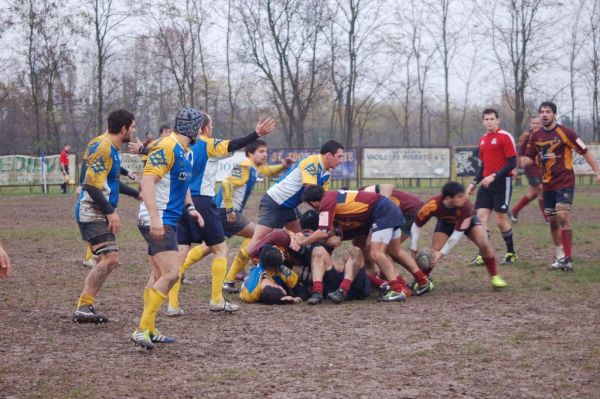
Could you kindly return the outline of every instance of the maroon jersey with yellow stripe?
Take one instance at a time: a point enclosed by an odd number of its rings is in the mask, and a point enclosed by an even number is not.
[[[342,231],[346,231],[360,227],[370,222],[372,218],[373,208],[375,204],[382,196],[377,193],[358,191],[349,191],[339,190],[337,191],[329,191],[325,193],[320,203],[319,228],[321,230],[329,231],[334,229],[334,227],[340,227]]]
[[[587,148],[575,132],[561,125],[557,124],[554,129],[548,130],[541,128],[532,133],[525,155],[537,162],[540,162],[542,169],[543,191],[554,191],[565,188],[574,187],[575,183],[575,175],[573,169],[573,149],[580,154],[586,154]]]
[[[461,207],[453,208],[449,208],[444,205],[442,199],[442,194],[438,194],[430,199],[422,206],[418,212],[414,223],[420,227],[424,226],[432,217],[436,217],[439,220],[454,224],[457,231],[464,231],[469,226],[462,223],[467,219],[471,218],[474,212],[474,208],[472,203],[468,201]]]
[[[398,190],[394,189],[390,198],[397,206],[399,206],[404,216],[411,215],[415,215],[423,205],[423,201],[418,197],[414,195]]]

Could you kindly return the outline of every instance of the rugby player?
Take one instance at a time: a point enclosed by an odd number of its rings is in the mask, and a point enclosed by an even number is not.
[[[419,238],[421,228],[434,216],[437,220],[432,239],[432,257],[431,266],[434,267],[460,240],[464,234],[479,248],[491,279],[492,286],[496,288],[503,288],[508,285],[497,273],[495,254],[494,250],[488,238],[486,230],[473,210],[473,204],[468,200],[464,186],[457,182],[451,181],[443,185],[441,193],[433,197],[424,204],[419,211],[411,229],[411,248],[413,255],[417,255]]]
[[[204,222],[201,215],[194,207],[189,189],[192,176],[192,152],[189,146],[196,141],[203,121],[202,115],[194,108],[183,108],[176,114],[173,132],[155,143],[150,150],[140,184],[144,201],[140,206],[138,217],[138,227],[148,246],[149,263],[151,271],[149,280],[144,292],[144,309],[138,326],[131,338],[134,343],[148,349],[153,349],[155,343],[174,343],[174,339],[162,335],[155,327],[156,316],[171,287],[178,279],[178,272],[182,257],[178,255],[177,224],[184,211],[197,225],[202,226]]]
[[[573,169],[573,150],[582,155],[596,175],[596,180],[600,185],[600,170],[596,161],[583,142],[574,131],[556,122],[557,107],[555,103],[547,101],[540,104],[539,111],[542,127],[532,133],[525,156],[520,159],[521,164],[525,167],[535,162],[541,163],[544,210],[549,220],[551,235],[556,248],[557,258],[561,255],[561,245],[564,255],[556,260],[548,269],[555,270],[572,271],[572,248],[573,234],[569,217],[574,197],[575,183],[575,175]]]
[[[481,222],[486,228],[490,214],[494,211],[497,225],[501,233],[506,246],[506,253],[502,265],[512,265],[517,260],[513,240],[513,232],[507,214],[509,207],[512,191],[512,175],[516,165],[516,150],[514,140],[511,134],[499,128],[500,120],[496,110],[488,108],[483,111],[483,122],[486,132],[479,140],[479,157],[481,161],[481,165],[476,177],[467,187],[466,192],[470,196],[481,181],[482,186],[477,192],[475,204],[477,215]],[[472,260],[471,265],[484,265],[483,254],[479,254]]]
[[[117,110],[110,113],[108,117],[108,132],[101,135],[91,140],[86,148],[86,171],[82,189],[76,205],[75,215],[83,240],[88,242],[94,255],[98,256],[99,260],[91,269],[86,277],[83,290],[80,296],[73,318],[74,322],[87,322],[102,323],[109,320],[106,316],[96,313],[93,305],[98,292],[108,276],[119,264],[116,236],[120,229],[120,219],[116,210],[119,198],[119,185],[120,163],[119,147],[124,143],[129,142],[136,129],[136,123],[133,114],[124,110]]]
[[[204,256],[207,246],[214,257],[211,268],[212,280],[211,298],[209,304],[209,310],[231,312],[239,310],[239,305],[231,303],[224,299],[222,289],[227,269],[227,246],[223,229],[214,200],[216,176],[218,161],[217,157],[223,157],[236,150],[242,148],[253,141],[274,131],[275,123],[273,119],[269,118],[260,121],[256,124],[255,131],[244,137],[231,140],[220,140],[212,137],[213,127],[211,117],[205,113],[201,113],[201,131],[199,140],[191,146],[194,161],[190,186],[191,195],[195,206],[204,218],[204,226],[201,228],[185,213],[179,222],[177,234],[180,254],[184,260],[181,269],[180,274]],[[177,302],[177,296],[174,292],[168,312],[169,316],[177,316],[184,313]],[[191,244],[204,241],[206,247],[199,245],[190,251]]]
[[[529,186],[525,194],[513,208],[509,212],[509,216],[512,222],[517,223],[519,212],[532,201],[537,198],[538,205],[544,218],[548,223],[547,218],[544,212],[542,193],[541,169],[539,165],[533,163],[524,168],[524,173],[528,181]],[[522,134],[519,138],[518,153],[519,157],[524,156],[529,143],[529,138],[534,131],[540,128],[540,124],[539,117],[535,116],[530,119],[530,130]]]

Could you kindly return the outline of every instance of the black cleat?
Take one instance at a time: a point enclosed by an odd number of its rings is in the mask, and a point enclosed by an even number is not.
[[[323,294],[319,292],[314,292],[311,297],[307,300],[307,303],[310,305],[316,305],[322,302],[323,298]]]
[[[346,299],[347,295],[341,288],[328,294],[328,299],[337,304],[341,303],[342,302]]]
[[[82,323],[88,323],[101,324],[106,323],[109,321],[108,317],[97,313],[92,305],[83,305],[78,308],[75,312],[73,316],[73,322]]]

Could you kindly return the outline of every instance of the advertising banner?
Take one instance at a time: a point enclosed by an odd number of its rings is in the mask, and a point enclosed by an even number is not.
[[[334,169],[332,175],[332,179],[356,179],[357,173],[358,151],[354,148],[348,148],[344,150],[344,161]],[[282,162],[282,160],[288,157],[296,161],[310,155],[318,154],[320,150],[319,148],[306,148],[302,149],[286,148],[280,149],[269,149],[269,164],[277,164]]]
[[[476,176],[480,164],[478,156],[479,156],[479,150],[477,146],[456,146],[454,156],[456,171],[458,177]]]
[[[450,148],[363,148],[363,178],[450,178]]]
[[[6,156],[0,156],[0,186],[34,185],[43,184],[42,161],[42,157],[33,157],[21,155],[10,155]],[[64,180],[61,170],[59,160],[59,155],[44,156],[46,167],[46,184],[50,185],[63,184]],[[71,181],[75,181],[76,171],[77,167],[75,154],[70,154],[69,159],[70,164],[69,171],[69,177]]]
[[[582,155],[580,155],[573,151],[574,159],[573,157],[574,170],[575,174],[580,175],[590,175],[595,174],[591,168]],[[596,160],[596,161],[600,166],[600,144],[589,144],[587,146],[589,151],[593,156]]]

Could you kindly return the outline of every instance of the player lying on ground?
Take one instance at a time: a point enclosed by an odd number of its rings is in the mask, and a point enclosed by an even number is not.
[[[202,215],[204,219],[204,225],[201,229],[185,213],[178,223],[178,239],[180,256],[183,260],[182,265],[183,271],[203,256],[202,247],[198,245],[190,257],[190,245],[203,242],[210,248],[213,258],[211,269],[211,298],[209,302],[209,310],[230,312],[239,310],[239,305],[227,301],[223,296],[222,289],[227,269],[227,254],[228,250],[223,227],[220,221],[216,205],[214,201],[216,177],[218,165],[218,157],[229,156],[230,152],[242,148],[253,141],[274,131],[275,123],[272,118],[261,120],[256,124],[255,131],[243,137],[230,140],[222,140],[213,138],[213,126],[211,116],[205,113],[201,113],[202,120],[199,140],[191,146],[194,161],[190,189],[195,207]],[[175,316],[182,314],[182,308],[174,303],[168,309],[168,315]],[[172,301],[177,300],[177,296],[173,295]]]
[[[415,257],[418,250],[418,244],[421,228],[434,216],[437,220],[432,239],[432,255],[431,268],[435,267],[440,260],[458,243],[464,234],[478,247],[491,279],[492,286],[496,288],[502,288],[507,286],[506,282],[497,274],[495,252],[488,238],[486,230],[477,216],[473,214],[473,206],[466,196],[465,188],[459,183],[451,181],[443,186],[441,193],[433,197],[423,205],[419,211],[411,229],[411,249]]]
[[[136,129],[135,117],[130,112],[123,110],[118,110],[110,113],[108,117],[108,132],[101,135],[91,140],[86,149],[87,168],[84,179],[82,191],[77,201],[75,214],[82,238],[91,246],[92,253],[100,258],[88,273],[73,318],[74,322],[85,322],[102,323],[108,321],[107,317],[96,313],[94,306],[95,299],[106,278],[119,265],[118,250],[116,235],[120,229],[120,219],[116,210],[119,198],[119,182],[120,162],[119,147],[124,143],[129,142]]]
[[[302,199],[312,207],[320,212],[319,223],[319,229],[307,237],[301,234],[295,234],[296,241],[301,245],[311,244],[325,239],[335,233],[335,227],[339,228],[342,232],[344,240],[369,234],[368,247],[369,258],[375,262],[389,281],[391,289],[378,300],[386,302],[404,301],[410,295],[410,291],[401,275],[397,272],[392,262],[388,257],[388,251],[398,263],[413,269],[423,277],[420,281],[429,285],[427,277],[421,273],[410,255],[401,249],[401,226],[405,223],[400,209],[391,200],[376,193],[339,190],[325,193],[322,187],[314,185],[308,185],[305,190]],[[316,291],[312,294],[318,304]]]
[[[144,309],[137,328],[130,337],[135,344],[148,349],[153,349],[156,343],[174,343],[174,339],[162,335],[155,327],[156,316],[170,289],[178,279],[178,272],[182,259],[179,255],[177,237],[178,220],[184,212],[201,227],[204,223],[202,217],[194,207],[189,189],[192,173],[192,153],[189,146],[197,139],[202,121],[200,113],[194,109],[184,108],[179,111],[175,118],[174,131],[168,136],[161,139],[150,149],[140,185],[144,201],[140,206],[138,217],[138,227],[148,246],[150,276],[143,294]]]
[[[281,251],[276,247],[268,244],[263,246],[259,249],[259,263],[251,269],[247,278],[244,280],[240,294],[240,298],[247,303],[256,303],[258,302],[271,305],[275,304],[298,303],[302,301],[302,297],[306,295],[306,289],[299,281],[299,276],[292,270],[283,264],[283,257]]]
[[[548,269],[555,270],[572,271],[572,247],[573,233],[569,218],[574,196],[575,184],[575,175],[573,169],[573,150],[582,155],[596,175],[596,180],[600,185],[600,170],[596,161],[583,142],[575,132],[556,122],[556,104],[549,102],[542,102],[539,108],[539,112],[542,128],[532,133],[525,157],[520,158],[521,166],[526,167],[536,162],[541,163],[544,209],[549,219],[551,236],[556,247],[557,259]],[[564,256],[560,258],[560,251],[564,251]]]

